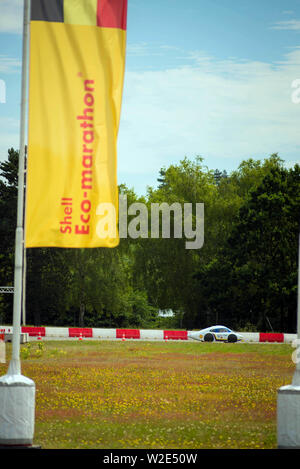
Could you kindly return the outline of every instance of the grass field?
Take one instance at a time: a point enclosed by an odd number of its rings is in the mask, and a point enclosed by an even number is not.
[[[294,350],[289,344],[208,344],[184,342],[80,341],[36,341],[21,346],[22,374],[33,379],[36,385],[36,412],[34,444],[47,448],[91,448],[95,449],[134,448],[158,449],[245,448],[276,448],[276,413],[277,391],[282,385],[290,384],[295,367],[291,357]],[[0,376],[6,373],[8,363],[0,365]],[[11,344],[6,344],[7,363],[11,353]]]

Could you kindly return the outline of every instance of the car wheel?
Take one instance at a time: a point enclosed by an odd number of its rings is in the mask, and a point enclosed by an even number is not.
[[[234,334],[229,334],[228,338],[228,342],[232,343],[237,342],[237,336]]]
[[[213,334],[209,333],[207,333],[204,337],[204,341],[209,342],[210,342],[214,341],[214,337]]]

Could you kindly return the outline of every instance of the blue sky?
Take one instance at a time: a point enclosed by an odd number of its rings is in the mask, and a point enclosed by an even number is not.
[[[292,82],[300,77],[300,0],[151,0],[128,0],[128,21],[126,67],[121,121],[118,140],[118,181],[134,188],[138,194],[145,194],[147,185],[155,187],[159,169],[178,162],[186,156],[192,159],[199,154],[210,169],[225,169],[229,172],[237,168],[241,161],[248,158],[263,159],[277,151],[289,168],[300,161],[300,105],[292,102]],[[22,0],[0,0],[0,80],[6,84],[6,103],[0,103],[0,160],[6,159],[9,146],[19,147],[19,135],[21,51]]]

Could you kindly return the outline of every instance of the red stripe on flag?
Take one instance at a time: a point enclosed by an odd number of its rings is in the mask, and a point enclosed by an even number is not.
[[[101,27],[117,28],[121,29],[126,30],[127,24],[127,0],[98,0],[97,15],[97,25]]]

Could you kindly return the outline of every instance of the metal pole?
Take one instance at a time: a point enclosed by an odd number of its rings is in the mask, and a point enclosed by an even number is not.
[[[300,386],[300,359],[299,354],[300,340],[300,230],[299,228],[299,232],[298,253],[298,285],[297,306],[297,352],[296,369],[294,373],[292,384],[296,386]]]
[[[300,334],[300,231],[299,229],[298,260],[298,284],[297,307],[297,339],[296,344],[297,348],[296,353],[296,367],[291,385],[283,386],[278,390],[277,403],[277,447],[286,449],[290,448],[296,449],[300,449],[300,365],[299,356]]]
[[[298,288],[297,307],[297,330],[298,340],[300,340],[300,228],[299,230],[299,234],[298,253]]]
[[[15,253],[14,293],[13,316],[13,324],[12,357],[6,375],[0,377],[0,446],[7,448],[15,448],[16,446],[27,447],[32,447],[34,432],[35,408],[35,383],[30,379],[21,375],[20,356],[20,340],[22,296],[23,258],[24,236],[23,224],[24,220],[23,212],[24,208],[24,170],[26,111],[27,85],[28,53],[28,45],[30,14],[30,0],[24,0],[23,48],[21,103],[20,136],[18,190],[17,225],[16,230]]]
[[[23,254],[23,281],[22,285],[23,289],[22,302],[22,325],[25,326],[26,324],[26,249],[24,245]]]
[[[29,0],[24,0],[23,44],[22,59],[22,74],[21,97],[20,135],[19,157],[18,178],[17,220],[15,243],[15,259],[14,282],[13,322],[12,356],[8,370],[8,374],[20,374],[21,370],[20,363],[20,342],[22,298],[23,268],[24,228],[23,230],[24,210],[24,173],[25,151],[26,110],[27,98],[27,84],[28,80],[27,76],[28,68],[28,47],[29,29],[30,15]]]
[[[22,325],[25,326],[26,322],[26,249],[25,244],[24,242],[23,251],[23,280],[22,287],[23,285],[22,300]],[[25,147],[25,164],[26,162],[27,152],[27,144]],[[24,170],[24,175],[26,174],[27,170],[26,164],[25,165]],[[24,193],[24,203],[26,207],[26,197]],[[25,218],[23,221],[23,226],[25,223]]]

